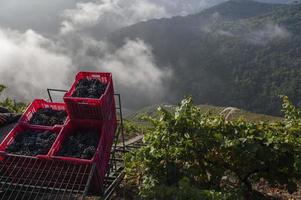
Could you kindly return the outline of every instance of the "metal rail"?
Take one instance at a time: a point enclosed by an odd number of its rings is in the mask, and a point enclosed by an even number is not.
[[[136,137],[125,142],[124,141],[125,146],[124,147],[122,142],[118,144],[115,148],[112,148],[112,150],[111,155],[115,154],[115,158],[111,158],[111,162],[115,164],[110,164],[110,168],[105,179],[105,185],[104,183],[105,191],[101,199],[103,200],[107,200],[111,199],[112,194],[118,190],[118,187],[122,181],[125,175],[124,166],[124,162],[123,158],[124,154],[133,150],[133,146],[139,147],[137,146],[141,146],[140,147],[144,144],[142,142],[143,136],[138,136]]]
[[[15,156],[6,156],[0,163],[0,200],[38,199],[44,199],[42,200],[51,199],[84,199],[84,194],[87,194],[88,187],[90,184],[91,176],[95,171],[95,164],[78,164],[55,160],[39,159],[31,157]]]
[[[51,92],[60,92],[64,93],[69,92],[67,90],[57,89],[47,88],[47,92],[49,97],[49,99],[52,103],[53,101],[52,97]]]

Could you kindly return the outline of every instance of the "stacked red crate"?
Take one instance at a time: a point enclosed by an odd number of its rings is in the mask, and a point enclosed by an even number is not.
[[[70,158],[56,157],[55,155],[58,151],[59,145],[55,147],[52,155],[54,158],[63,159],[73,162],[95,162],[97,171],[101,180],[99,180],[102,185],[107,170],[112,146],[114,139],[117,126],[116,112],[115,103],[113,82],[111,73],[91,72],[79,72],[76,76],[74,81],[69,91],[65,94],[64,98],[64,102],[66,103],[67,110],[70,120],[67,124],[62,131],[62,137],[71,133],[74,128],[82,123],[86,123],[89,122],[93,124],[93,127],[100,131],[101,136],[97,150],[94,156],[91,160],[87,160],[74,158]],[[106,90],[99,99],[90,98],[72,97],[77,85],[82,79],[97,79],[102,83],[106,84]],[[60,139],[58,144],[63,142],[63,139]]]
[[[64,96],[64,103],[59,103],[47,102],[41,99],[37,99],[32,102],[24,113],[15,127],[7,136],[1,144],[0,147],[0,154],[4,156],[10,156],[10,153],[5,152],[9,145],[11,145],[18,134],[27,129],[35,131],[40,130],[49,130],[56,133],[57,137],[50,150],[46,155],[38,155],[33,157],[44,159],[51,159],[60,160],[77,164],[96,164],[96,171],[98,175],[92,179],[92,184],[94,189],[99,190],[103,182],[107,170],[110,157],[111,149],[114,139],[117,126],[113,82],[111,73],[87,72],[79,72],[76,76],[75,80],[70,89]],[[93,130],[100,134],[100,138],[94,156],[90,159],[83,159],[72,157],[57,156],[66,138],[74,133],[77,129],[88,130]],[[36,112],[42,108],[51,108],[55,110],[66,110],[68,115],[67,119],[63,125],[47,126],[37,125],[33,125],[29,123],[32,116]],[[106,89],[99,99],[87,98],[72,97],[72,95],[75,90],[77,83],[84,78],[87,79],[97,79],[106,85]]]
[[[12,154],[6,152],[7,148],[13,143],[15,142],[16,137],[24,131],[26,130],[30,130],[34,132],[37,131],[43,132],[44,131],[50,131],[56,134],[57,135],[56,139],[49,150],[47,154],[41,155],[32,156],[30,157],[43,158],[49,158],[49,155],[51,151],[59,137],[58,137],[61,130],[61,128],[59,127],[47,127],[43,126],[37,127],[30,126],[26,124],[18,123],[13,129],[6,137],[1,144],[0,149],[0,154],[3,156],[9,156]]]
[[[67,111],[69,115],[70,119],[88,119],[105,120],[110,119],[116,114],[115,109],[114,91],[112,77],[112,73],[90,72],[79,72],[76,76],[75,80],[72,85],[70,89],[64,96],[64,101],[67,106]],[[97,79],[101,82],[107,85],[107,87],[104,93],[99,99],[89,98],[76,97],[72,97],[77,85],[81,79]]]
[[[98,121],[94,120],[72,120],[67,122],[65,126],[63,128],[52,149],[49,155],[53,158],[70,162],[79,163],[91,163],[99,161],[99,155],[102,142],[105,139],[102,128]],[[99,134],[100,141],[99,142],[94,155],[91,159],[83,159],[74,157],[70,157],[58,156],[59,151],[62,149],[64,141],[70,136],[78,131],[78,130],[82,130],[88,133],[89,133],[90,130],[95,131]]]
[[[61,110],[66,111],[66,107],[65,103],[49,102],[46,101],[42,99],[35,99],[27,108],[26,110],[21,117],[18,123],[27,124],[30,126],[38,128],[45,127],[42,125],[34,125],[30,124],[30,121],[33,116],[33,114],[37,112],[40,109],[46,108],[50,108],[54,110]],[[59,124],[61,125],[54,125],[58,127],[63,127],[64,124]],[[68,116],[65,121],[66,124],[66,122],[68,118]]]
[[[1,155],[10,156],[11,154],[6,152],[7,148],[15,141],[16,136],[20,134],[24,131],[26,130],[30,130],[34,132],[39,131],[49,131],[53,132],[58,135],[57,136],[56,140],[57,139],[61,130],[64,125],[65,124],[59,124],[52,126],[30,124],[30,121],[34,114],[35,113],[40,109],[46,108],[50,108],[54,110],[62,110],[66,111],[66,108],[65,103],[58,103],[48,102],[42,99],[35,99],[27,108],[20,118],[18,123],[16,125],[9,133],[2,142],[0,146],[0,151]],[[55,142],[54,142],[48,153],[44,155],[31,156],[31,157],[42,158],[49,158],[49,153],[52,149],[54,145]],[[65,121],[65,123],[68,119],[68,116]]]

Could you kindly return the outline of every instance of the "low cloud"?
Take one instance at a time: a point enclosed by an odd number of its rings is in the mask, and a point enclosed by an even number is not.
[[[289,38],[290,34],[288,30],[286,28],[276,24],[267,24],[262,28],[251,31],[248,35],[247,33],[247,39],[250,43],[258,45],[264,45],[277,39],[280,40]]]
[[[97,40],[89,35],[89,29],[94,29],[95,35],[99,35],[100,31],[104,35],[119,28],[150,19],[183,15],[194,13],[225,0],[127,0],[96,0],[92,1],[86,0],[66,0],[62,5],[62,1],[56,0],[51,3],[42,2],[38,0],[31,0],[21,3],[17,0],[0,2],[0,23],[8,27],[12,27],[20,31],[15,31],[8,29],[0,28],[0,56],[1,60],[0,67],[0,84],[4,84],[9,87],[5,95],[21,100],[29,101],[35,98],[43,98],[47,87],[67,89],[72,81],[76,72],[80,70],[92,70],[113,72],[114,82],[118,92],[122,94],[126,107],[135,108],[160,102],[164,97],[165,92],[169,88],[168,84],[173,72],[164,66],[159,66],[154,58],[151,46],[139,39],[133,40],[126,40],[119,49],[104,40]],[[265,44],[276,39],[285,39],[291,35],[285,28],[278,25],[268,24],[262,28],[250,31],[246,29],[238,33],[222,29],[213,29],[222,19],[218,13],[214,13],[210,19],[208,25],[204,26],[202,31],[228,37],[244,37],[243,39],[257,45]],[[56,35],[58,29],[61,34]],[[32,30],[28,28],[39,31],[39,33]],[[48,36],[42,36],[40,32]]]
[[[235,34],[228,30],[225,30],[220,27],[219,26],[224,22],[223,17],[219,14],[221,13],[216,12],[212,14],[211,14],[206,22],[203,23],[201,27],[201,32],[208,34],[210,34],[218,37],[220,36],[231,37],[235,37]]]
[[[116,91],[117,92],[121,93],[126,103],[127,107],[132,108],[142,107],[146,105],[160,102],[165,96],[165,92],[168,88],[168,83],[172,75],[172,71],[167,67],[158,65],[155,59],[152,51],[152,47],[140,39],[132,40],[125,40],[123,44],[117,48],[115,46],[104,40],[99,41],[95,40],[90,37],[85,37],[78,35],[73,35],[73,38],[68,37],[69,40],[65,40],[61,45],[66,47],[69,56],[76,65],[77,70],[104,71],[112,72],[113,74]]]
[[[63,54],[57,53],[56,48],[56,44],[52,41],[42,36],[31,30],[29,30],[23,33],[6,29],[0,28],[0,42],[1,46],[0,51],[0,56],[1,60],[0,67],[0,82],[8,87],[7,94],[20,100],[31,100],[42,95],[46,87],[64,88],[66,83],[66,76],[70,73],[71,67],[71,59]]]
[[[155,18],[160,18],[168,16],[164,8],[155,4],[150,1],[146,0],[126,0],[128,1],[120,0],[100,0],[95,2],[77,3],[75,9],[68,9],[64,11],[63,16],[64,19],[61,25],[61,33],[64,34],[75,31],[91,27],[97,24],[111,29],[115,29],[130,25],[138,22]]]
[[[152,0],[152,2],[156,3],[156,4],[161,6],[164,7],[167,12],[169,16],[175,16],[179,15],[183,16],[199,12],[202,10],[218,4],[224,2],[228,0],[225,0],[178,0]]]
[[[167,69],[163,69],[156,64],[152,51],[151,47],[143,42],[142,40],[139,39],[135,40],[127,40],[123,46],[111,54],[106,55],[100,62],[103,70],[112,72],[116,81],[117,86],[122,93],[133,106],[138,105],[149,104],[153,102],[160,102],[164,96],[167,88],[168,80],[172,74],[171,70]]]
[[[217,32],[216,33],[221,36],[234,37],[235,36],[231,31],[221,30],[217,30]]]
[[[127,108],[133,109],[160,102],[164,97],[165,91],[168,87],[168,80],[171,76],[171,71],[158,66],[153,55],[151,47],[139,39],[135,40],[126,40],[121,48],[114,48],[111,44],[106,41],[98,41],[91,38],[78,35],[72,35],[60,38],[55,41],[40,35],[33,31],[29,30],[23,33],[1,28],[0,31],[0,44],[1,42],[0,55],[1,60],[0,67],[0,84],[5,84],[8,88],[4,96],[11,96],[17,100],[26,101],[30,101],[35,98],[46,98],[45,88],[55,88],[68,89],[68,88],[78,70],[99,71],[107,71],[113,73],[115,87],[117,92],[121,92]]]
[[[130,18],[132,16],[127,14],[130,12],[124,12],[124,9],[134,13],[143,13],[145,10],[145,17],[151,12],[151,16],[146,18],[148,19],[152,16],[155,18],[165,16],[169,17],[179,15],[186,15],[199,12],[204,9],[209,7],[227,1],[225,0],[122,0],[62,0],[53,0],[49,1],[33,0],[19,1],[21,0],[0,0],[0,25],[20,30],[21,31],[25,31],[29,28],[44,34],[56,34],[59,29],[59,24],[64,25],[60,28],[62,32],[66,31],[67,32],[76,29],[85,29],[97,20],[103,31],[107,33],[111,30],[117,30],[112,26],[121,25],[124,23],[117,23],[113,20],[120,19],[123,21],[128,21],[123,17]],[[277,3],[292,2],[295,0],[260,0],[262,1],[271,3],[272,2]],[[110,15],[112,18],[102,17],[106,14]],[[145,20],[144,16],[139,14],[141,16],[141,20]],[[61,17],[63,17],[64,22],[61,24]],[[120,16],[118,11],[122,11]]]
[[[208,21],[201,26],[201,32],[212,35],[217,37],[222,36],[220,37],[237,38],[242,40],[255,45],[265,45],[276,40],[281,40],[288,39],[292,34],[284,27],[280,25],[271,23],[267,23],[262,25],[258,27],[254,27],[249,24],[240,22],[240,24],[234,24],[226,29],[225,30],[223,26],[225,22],[218,13],[213,13],[208,19]]]
[[[209,34],[217,34],[215,33],[219,30],[216,30],[216,26],[222,22],[223,22],[223,19],[221,15],[217,12],[216,12],[212,14],[208,17],[208,18],[206,22],[203,22],[200,29],[201,29],[201,32]]]
[[[184,0],[125,0],[95,0],[97,1],[83,2],[78,2],[75,9],[65,9],[62,15],[63,20],[61,24],[60,32],[63,34],[67,34],[71,32],[85,31],[96,26],[100,27],[93,31],[99,34],[104,35],[120,28],[134,24],[139,22],[153,19],[176,16],[183,16],[199,12],[204,9],[227,0]]]

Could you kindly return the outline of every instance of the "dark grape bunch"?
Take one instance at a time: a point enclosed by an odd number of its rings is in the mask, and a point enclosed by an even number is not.
[[[39,125],[52,126],[57,125],[61,125],[65,122],[67,115],[66,111],[62,110],[55,110],[51,108],[42,108],[38,110],[38,111],[34,113],[29,122],[30,124]]]
[[[91,159],[94,155],[96,151],[100,137],[99,135],[100,134],[95,131],[88,131],[82,132],[83,131],[78,131],[66,138],[62,145],[62,149],[59,151],[58,155],[60,156],[73,157],[85,159]]]
[[[73,92],[72,97],[78,97],[89,98],[93,98],[97,99],[101,97],[101,95],[105,92],[107,85],[108,84],[103,83],[97,79],[81,79],[76,85],[75,91]]]
[[[50,131],[37,131],[25,130],[17,135],[15,138],[14,142],[6,149],[6,152],[15,154],[20,155],[31,156],[42,155],[46,155],[50,149],[55,140],[57,136],[58,135]]]

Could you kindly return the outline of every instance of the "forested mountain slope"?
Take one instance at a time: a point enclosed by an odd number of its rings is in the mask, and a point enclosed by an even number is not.
[[[168,66],[175,74],[170,82],[171,99],[175,101],[188,94],[192,95],[197,103],[224,106],[233,106],[260,113],[279,114],[280,103],[279,94],[287,94],[296,105],[301,105],[301,5],[290,5],[268,4],[245,0],[233,0],[218,5],[203,11],[197,14],[184,17],[176,17],[168,19],[161,19],[148,21],[124,28],[111,34],[108,39],[118,46],[122,45],[126,38],[133,39],[139,38],[151,45],[158,65],[163,68]]]

